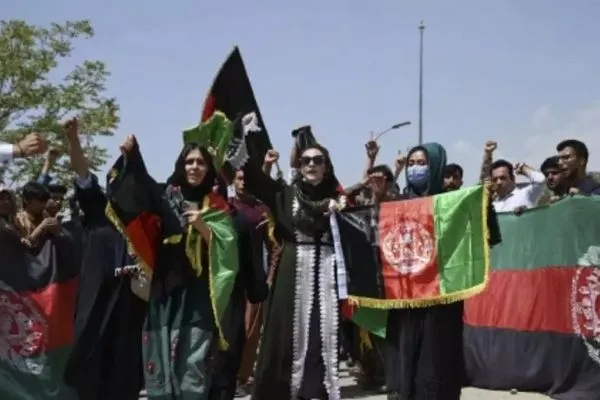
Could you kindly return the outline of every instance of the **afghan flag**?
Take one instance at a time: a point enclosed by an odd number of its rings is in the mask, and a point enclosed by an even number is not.
[[[148,173],[137,144],[134,149],[129,153],[126,160],[123,156],[119,157],[108,174],[106,195],[107,199],[106,215],[113,225],[127,240],[130,253],[135,254],[138,262],[148,277],[151,277],[156,265],[157,249],[162,237],[178,238],[182,236],[183,231],[177,218],[170,218],[171,214],[168,209],[168,205],[161,199],[163,187],[153,180]]]
[[[482,185],[434,196],[402,201],[384,202],[379,205],[351,208],[337,213],[335,223],[339,232],[340,246],[336,246],[336,253],[346,271],[348,299],[360,307],[387,309],[422,307],[459,301],[481,292],[487,284],[489,246],[488,241],[488,198]]]
[[[256,156],[262,161],[268,150],[273,148],[255,97],[251,83],[244,64],[240,50],[236,45],[219,70],[207,95],[204,103],[200,125],[207,122],[216,112],[220,112],[231,122],[250,114],[253,114],[254,124],[261,129],[253,129],[254,133],[251,138],[249,144]],[[223,171],[230,181],[233,173],[227,165]],[[235,136],[233,146],[246,139],[243,136]],[[235,152],[235,146],[228,151]],[[230,153],[230,158],[234,157]]]
[[[226,154],[234,135],[234,122],[230,121],[222,112],[214,112],[210,118],[196,126],[184,131],[183,136],[184,144],[195,143],[208,149],[211,153],[213,157],[213,163],[216,170],[220,171],[224,163],[231,155]]]
[[[76,398],[75,393],[63,383],[63,375],[72,346],[75,305],[77,294],[77,278],[80,266],[72,240],[67,234],[46,238],[36,249],[27,249],[21,243],[15,231],[5,226],[0,227],[0,400],[67,400]]]
[[[226,200],[217,194],[211,192],[199,206],[203,220],[211,230],[210,243],[206,243],[208,250],[208,265],[202,265],[202,240],[197,231],[189,225],[184,228],[180,218],[184,211],[185,201],[179,192],[173,192],[173,198],[166,199],[164,185],[158,184],[148,173],[137,145],[127,156],[126,161],[122,155],[114,165],[109,175],[106,194],[108,201],[106,213],[113,224],[125,237],[147,276],[152,277],[158,268],[169,268],[169,266],[161,266],[157,256],[160,246],[184,246],[186,256],[197,275],[208,274],[210,298],[221,348],[226,348],[228,344],[222,333],[221,322],[227,308],[235,279],[239,268],[237,242],[237,235],[234,229]],[[177,194],[181,197],[174,199]]]
[[[557,399],[600,399],[600,197],[576,197],[569,198],[549,206],[535,209],[518,216],[503,213],[498,216],[503,242],[491,251],[491,271],[487,291],[465,303],[465,363],[469,385],[489,389],[514,389],[546,393]]]

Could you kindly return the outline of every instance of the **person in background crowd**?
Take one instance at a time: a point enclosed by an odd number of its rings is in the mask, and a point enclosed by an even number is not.
[[[39,243],[47,234],[56,235],[61,234],[62,230],[60,223],[56,218],[49,216],[46,210],[46,204],[49,198],[49,193],[45,187],[36,182],[29,182],[23,187],[22,194],[23,210],[17,213],[16,226],[21,237],[21,242],[28,247],[36,247]]]
[[[63,209],[63,205],[65,196],[67,192],[67,188],[65,186],[58,184],[46,184],[49,194],[49,199],[46,206],[46,210],[49,216],[57,218],[61,221],[63,216],[59,215]]]
[[[27,238],[34,230],[48,215],[46,211],[46,205],[50,197],[50,195],[46,187],[36,182],[29,182],[21,189],[21,196],[23,205],[23,209],[17,213],[17,217],[19,228],[22,230],[21,233],[23,237]]]
[[[75,199],[84,212],[82,224],[83,234],[76,238],[78,245],[83,246],[80,252],[82,259],[75,313],[73,345],[64,373],[65,383],[76,391],[80,400],[103,400],[108,399],[137,400],[143,385],[142,362],[142,325],[146,315],[147,303],[132,291],[132,277],[128,275],[116,275],[117,271],[135,264],[135,260],[129,252],[127,242],[105,215],[107,200],[98,182],[98,178],[90,172],[88,162],[83,152],[78,134],[77,119],[67,123],[66,132],[71,165],[75,173]]]
[[[554,202],[561,198],[565,193],[564,187],[561,182],[562,182],[559,164],[559,160],[557,156],[553,156],[545,159],[541,165],[540,170],[544,175],[546,179],[546,188],[540,197],[539,197],[536,205],[539,206],[546,205]]]
[[[372,197],[368,203],[370,204],[377,203],[394,199],[393,193],[394,179],[394,175],[391,170],[387,165],[384,164],[378,165],[371,168],[367,171],[369,183],[368,184]]]
[[[548,158],[541,164],[540,171],[544,174],[546,181],[546,185],[549,190],[555,195],[560,196],[564,194],[564,188],[561,182],[559,159],[556,155]]]
[[[517,212],[534,207],[539,197],[544,189],[545,178],[543,174],[535,170],[523,163],[519,163],[514,166],[507,161],[501,159],[492,163],[491,168],[491,178],[495,195],[496,196],[493,202],[494,207],[497,212],[513,211]],[[516,186],[515,175],[519,174],[529,179],[529,185],[520,188]]]
[[[446,165],[443,172],[444,184],[443,190],[446,192],[460,189],[463,184],[463,170],[461,166],[457,164],[454,163]]]
[[[0,222],[4,225],[8,225],[14,229],[15,227],[15,221],[17,210],[17,200],[14,192],[8,188],[0,184]]]
[[[352,345],[353,347],[352,355],[354,359],[358,361],[359,365],[356,371],[358,375],[358,382],[363,390],[378,390],[382,388],[385,383],[385,375],[383,369],[383,357],[385,346],[385,342],[363,329],[353,325]],[[382,164],[373,167],[367,170],[368,188],[371,194],[370,199],[363,198],[359,205],[367,205],[376,204],[397,199],[400,195],[394,191],[395,180],[397,177],[387,165]]]
[[[245,190],[244,171],[237,170],[234,179],[234,196],[228,200],[234,210],[242,214],[249,220],[253,237],[254,249],[257,259],[264,260],[266,249],[267,261],[264,267],[265,275],[269,273],[268,268],[270,258],[273,254],[272,244],[269,240],[268,235],[269,227],[273,224],[269,222],[270,216],[268,208]],[[251,376],[256,356],[262,323],[262,304],[252,301],[248,301],[246,308],[245,322],[246,338],[241,363],[238,374],[238,383],[237,395],[241,397],[248,394],[247,385]],[[263,172],[270,174],[270,166],[263,165]]]
[[[571,139],[560,142],[556,148],[558,153],[559,165],[562,175],[566,192],[571,194],[600,195],[600,184],[587,175],[587,165],[589,157],[589,153],[586,145],[578,140]]]
[[[351,321],[342,318],[340,325],[341,336],[340,359],[347,361],[347,366],[354,367],[355,361],[359,361],[359,365],[351,371],[359,376],[359,384],[370,385],[372,374],[368,371],[368,367],[363,366],[364,362],[360,362],[362,355],[360,351],[361,345],[361,341],[359,337],[360,329]],[[362,180],[356,184],[349,187],[345,188],[344,193],[347,197],[349,202],[359,205],[366,205],[372,203],[374,195],[370,187],[371,183],[369,172],[374,168],[374,164],[380,148],[376,141],[370,140],[365,144],[366,156],[367,160]],[[392,178],[394,182],[397,176]],[[364,338],[365,333],[362,332]]]
[[[379,149],[379,145],[374,141],[369,141],[365,146],[367,153],[367,164],[363,178],[360,182],[345,189],[345,194],[350,200],[354,201],[358,204],[370,204],[373,200],[373,192],[371,186],[370,171],[373,171],[374,165]],[[398,152],[394,165],[394,173],[392,174],[390,168],[382,164],[378,166],[380,172],[384,171],[381,168],[385,167],[390,173],[388,182],[391,184],[388,193],[393,199],[400,195],[400,188],[396,181],[404,169],[406,162],[406,156]]]
[[[49,185],[53,179],[50,174],[57,160],[60,155],[60,150],[56,148],[51,148],[47,153],[45,157],[41,172],[37,179],[37,182],[44,185]]]
[[[30,133],[23,138],[22,140],[15,144],[0,143],[0,166],[4,165],[5,166],[12,162],[15,158],[23,158],[35,155],[43,154],[47,150],[47,145],[44,139],[38,133]]]

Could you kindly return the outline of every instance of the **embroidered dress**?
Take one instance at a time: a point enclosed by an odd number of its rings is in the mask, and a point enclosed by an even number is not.
[[[266,316],[255,376],[252,400],[312,398],[340,400],[340,388],[338,376],[338,333],[339,315],[335,265],[335,254],[328,224],[319,229],[319,222],[328,221],[321,210],[319,217],[302,229],[299,224],[307,206],[302,199],[306,197],[300,185],[285,185],[275,181],[248,163],[244,171],[247,190],[268,206],[276,221],[275,235],[283,245],[281,257],[271,289],[270,298],[266,307]],[[336,184],[325,190],[330,197],[336,196]]]

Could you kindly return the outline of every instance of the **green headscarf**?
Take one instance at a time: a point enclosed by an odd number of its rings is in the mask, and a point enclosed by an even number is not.
[[[406,184],[406,194],[408,194],[409,198],[419,197],[423,197],[442,193],[443,189],[443,171],[446,165],[447,160],[446,156],[446,152],[443,146],[438,143],[429,143],[414,147],[408,152],[408,159],[410,155],[416,151],[420,150],[426,153],[428,160],[428,180],[426,189],[423,191],[417,191],[408,181],[407,176],[408,166],[405,170]]]

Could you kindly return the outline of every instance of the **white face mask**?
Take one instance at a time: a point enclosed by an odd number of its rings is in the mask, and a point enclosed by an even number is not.
[[[421,187],[421,188],[426,186],[429,178],[429,173],[427,165],[415,165],[407,167],[407,180],[410,185],[417,187]]]

